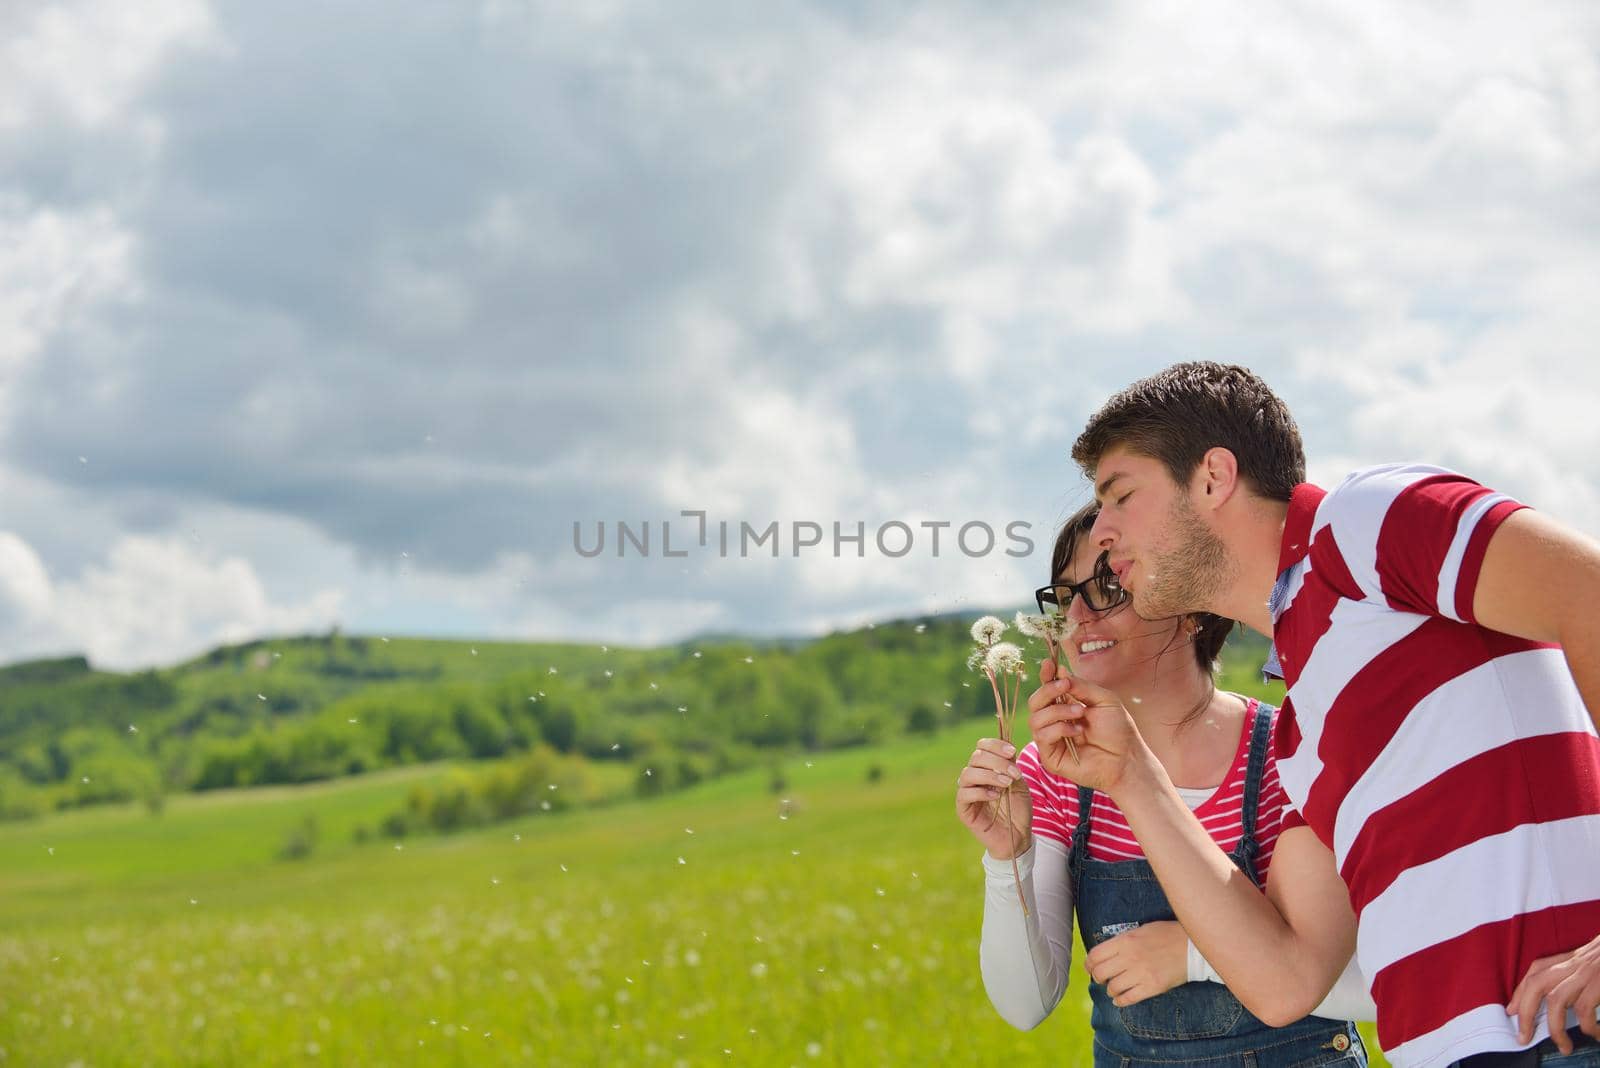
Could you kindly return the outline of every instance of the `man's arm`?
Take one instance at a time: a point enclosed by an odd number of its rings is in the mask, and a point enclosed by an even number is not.
[[[1473,600],[1473,612],[1480,625],[1533,640],[1559,643],[1589,715],[1600,731],[1600,564],[1600,543],[1526,508],[1507,517],[1494,532],[1487,546]],[[1600,1039],[1596,1013],[1600,997],[1600,937],[1575,950],[1536,961],[1513,994],[1507,1011],[1518,1015],[1521,1040],[1529,1042],[1541,1004],[1548,1010],[1552,1036],[1563,1053],[1572,1051],[1563,1023],[1568,1007],[1576,1009],[1582,1030]]]
[[[1276,843],[1265,897],[1221,851],[1174,790],[1159,765],[1144,765],[1146,781],[1132,781],[1114,796],[1190,938],[1235,995],[1252,1013],[1270,1026],[1286,1026],[1311,1012],[1326,996],[1352,957],[1355,941],[1355,918],[1330,852],[1307,827],[1285,830]]]
[[[1479,625],[1528,639],[1561,644],[1580,696],[1600,731],[1600,543],[1530,509],[1523,509],[1506,518],[1489,538],[1473,599],[1473,613]]]

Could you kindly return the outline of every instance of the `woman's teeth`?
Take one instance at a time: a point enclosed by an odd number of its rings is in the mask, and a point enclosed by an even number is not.
[[[1117,642],[1110,640],[1098,640],[1082,643],[1080,646],[1080,653],[1085,654],[1112,647]]]

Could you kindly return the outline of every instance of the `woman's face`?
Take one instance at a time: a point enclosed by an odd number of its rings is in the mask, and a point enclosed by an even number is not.
[[[1144,620],[1134,612],[1129,601],[1101,614],[1088,609],[1082,597],[1074,596],[1065,617],[1077,625],[1064,649],[1070,670],[1081,678],[1116,691],[1152,679],[1157,669],[1170,670],[1173,663],[1194,663],[1187,645],[1177,645],[1176,634],[1181,624],[1178,618],[1153,621]],[[1074,557],[1056,580],[1063,583],[1079,583],[1092,575],[1100,553],[1087,537],[1080,538]]]

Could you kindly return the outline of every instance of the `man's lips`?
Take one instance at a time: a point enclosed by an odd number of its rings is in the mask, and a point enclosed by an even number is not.
[[[1112,562],[1108,561],[1108,565],[1117,577],[1120,584],[1126,588],[1128,584],[1128,577],[1134,562],[1130,559],[1126,559],[1118,562]]]

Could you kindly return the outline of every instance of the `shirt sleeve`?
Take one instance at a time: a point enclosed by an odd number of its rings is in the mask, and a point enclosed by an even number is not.
[[[1065,780],[1046,772],[1040,763],[1035,742],[1030,742],[1018,753],[1016,762],[1030,793],[1032,811],[1031,824],[1034,835],[1046,838],[1064,849],[1070,848],[1075,827],[1077,802],[1075,788]]]
[[[1067,851],[1049,839],[1035,836],[1031,848],[1017,856],[1017,875],[1013,874],[1011,862],[984,855],[985,892],[980,950],[980,967],[985,989],[994,1007],[1006,1021],[1021,1030],[1031,1030],[1044,1020],[1059,1002],[1066,987],[1072,952],[1072,893],[1067,868]],[[1017,876],[1021,878],[1022,893],[1019,900]],[[1021,902],[1027,900],[1026,916]]]
[[[1327,496],[1318,510],[1310,551],[1312,569],[1323,571],[1336,586],[1355,585],[1363,599],[1401,610],[1475,624],[1472,605],[1485,552],[1492,534],[1507,517],[1525,505],[1453,471],[1425,465],[1395,464],[1356,471]]]

